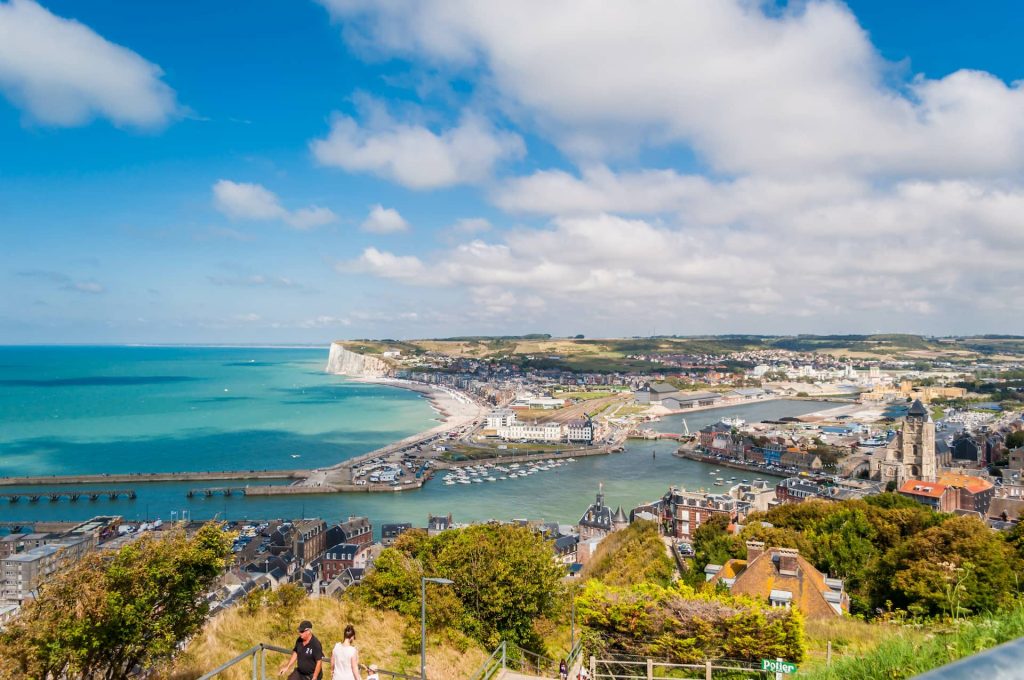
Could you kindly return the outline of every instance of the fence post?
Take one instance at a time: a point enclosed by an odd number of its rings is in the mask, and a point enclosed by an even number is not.
[[[712,662],[709,658],[705,662],[705,680],[712,680]]]
[[[501,655],[502,669],[507,669],[506,660],[506,642],[502,640],[501,647]]]
[[[252,665],[251,672],[251,676],[252,680],[258,680],[259,663],[258,658],[257,651],[254,649],[251,656]]]
[[[653,660],[649,658],[646,660],[647,672],[647,680],[653,680],[654,677],[653,672]]]
[[[829,666],[831,665],[832,657],[832,645],[831,640],[827,640],[827,646],[826,665]]]
[[[592,680],[596,680],[596,658],[594,655],[590,655],[590,676]]]

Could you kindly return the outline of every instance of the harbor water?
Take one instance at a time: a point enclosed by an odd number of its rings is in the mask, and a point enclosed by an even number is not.
[[[0,347],[0,472],[1,476],[125,472],[306,468],[330,465],[436,425],[436,414],[419,394],[398,388],[356,383],[322,373],[327,350],[307,349],[74,347]],[[456,521],[525,518],[574,523],[593,499],[598,483],[604,483],[607,502],[627,509],[662,495],[670,484],[713,490],[713,467],[671,456],[677,445],[673,440],[629,441],[624,453],[584,458],[528,477],[450,487],[435,479],[420,490],[397,493],[256,497],[186,497],[190,487],[235,485],[228,482],[138,484],[136,500],[110,499],[28,503],[0,501],[0,522],[39,520],[84,519],[99,514],[118,514],[129,520],[178,517],[235,519],[321,517],[333,522],[351,515],[367,515],[373,522],[406,521],[423,526],[429,514],[452,514]],[[828,407],[824,402],[779,400],[685,414],[691,431],[733,415],[751,422],[804,414]],[[670,416],[652,425],[662,432],[682,432],[682,416]],[[749,478],[753,474],[722,469],[723,477]]]

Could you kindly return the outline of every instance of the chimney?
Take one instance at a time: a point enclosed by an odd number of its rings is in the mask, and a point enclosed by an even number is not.
[[[747,558],[748,565],[755,559],[763,553],[766,545],[760,541],[746,541],[747,554]]]
[[[799,574],[798,560],[799,552],[795,549],[778,548],[777,552],[779,559],[778,566],[780,574],[795,576]]]

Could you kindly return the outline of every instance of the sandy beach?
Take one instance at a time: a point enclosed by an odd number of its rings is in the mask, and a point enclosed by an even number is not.
[[[394,378],[372,377],[350,378],[354,382],[380,384],[410,390],[421,394],[430,401],[432,406],[437,411],[442,422],[437,426],[406,439],[419,439],[438,432],[448,431],[474,421],[485,416],[490,409],[474,400],[466,394],[450,388]]]

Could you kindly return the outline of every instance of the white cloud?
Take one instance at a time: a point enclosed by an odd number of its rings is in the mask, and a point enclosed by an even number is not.
[[[370,2],[358,0],[321,0],[344,25],[345,37],[365,51],[416,58],[446,73],[481,73],[480,89],[497,93],[494,99],[576,157],[596,159],[632,154],[639,144],[663,147],[677,142],[690,146],[713,167],[724,172],[793,175],[855,171],[868,174],[961,177],[1015,173],[1024,168],[1024,91],[1020,82],[1009,85],[984,72],[961,70],[937,80],[918,76],[896,88],[889,84],[895,70],[880,57],[847,5],[831,0],[792,3],[778,15],[766,16],[762,3],[732,0],[709,3],[686,2],[606,3],[597,8],[585,0],[554,3],[536,0],[479,3],[472,0]]]
[[[31,119],[47,125],[68,126],[81,125],[98,116],[106,118],[118,125],[138,127],[156,127],[164,124],[179,111],[174,91],[163,82],[161,69],[127,48],[109,42],[88,27],[74,20],[58,17],[31,0],[13,0],[0,4],[0,90]]]
[[[330,209],[317,206],[311,206],[293,211],[289,211],[283,207],[277,195],[259,184],[234,182],[229,180],[221,179],[213,185],[214,205],[220,212],[233,219],[254,220],[280,220],[297,229],[303,230],[325,225],[336,221],[337,217]]]
[[[848,200],[794,207],[778,215],[750,215],[747,219],[764,221],[761,228],[671,224],[606,215],[555,218],[548,228],[514,230],[492,242],[473,239],[425,260],[368,249],[358,261],[357,271],[418,286],[428,285],[468,291],[473,306],[510,313],[509,320],[543,318],[550,324],[593,322],[603,317],[620,333],[654,318],[664,331],[686,332],[687,324],[699,319],[702,330],[791,330],[794,322],[816,331],[856,328],[866,316],[877,320],[880,327],[911,322],[941,328],[952,321],[975,317],[981,294],[989,306],[1005,314],[1024,291],[1015,255],[1024,245],[1024,235],[1013,220],[1024,205],[1024,190],[995,192],[964,182],[911,183]],[[879,216],[868,229],[863,224],[867,215]]]
[[[523,142],[516,134],[495,130],[481,117],[466,113],[458,126],[436,133],[424,126],[399,123],[379,111],[366,128],[350,117],[338,115],[334,117],[328,137],[311,142],[312,152],[319,163],[344,169],[350,172],[368,172],[414,189],[429,189],[481,182],[489,178],[495,165],[501,161],[520,157],[524,152]]]
[[[386,208],[379,204],[372,206],[367,217],[361,225],[361,229],[367,232],[379,234],[388,234],[408,231],[409,225],[396,209]]]
[[[414,281],[424,278],[426,270],[421,260],[414,256],[399,256],[389,252],[379,250],[373,247],[369,247],[354,261],[338,263],[335,268],[342,273],[354,272],[371,274],[378,277],[403,281]]]

